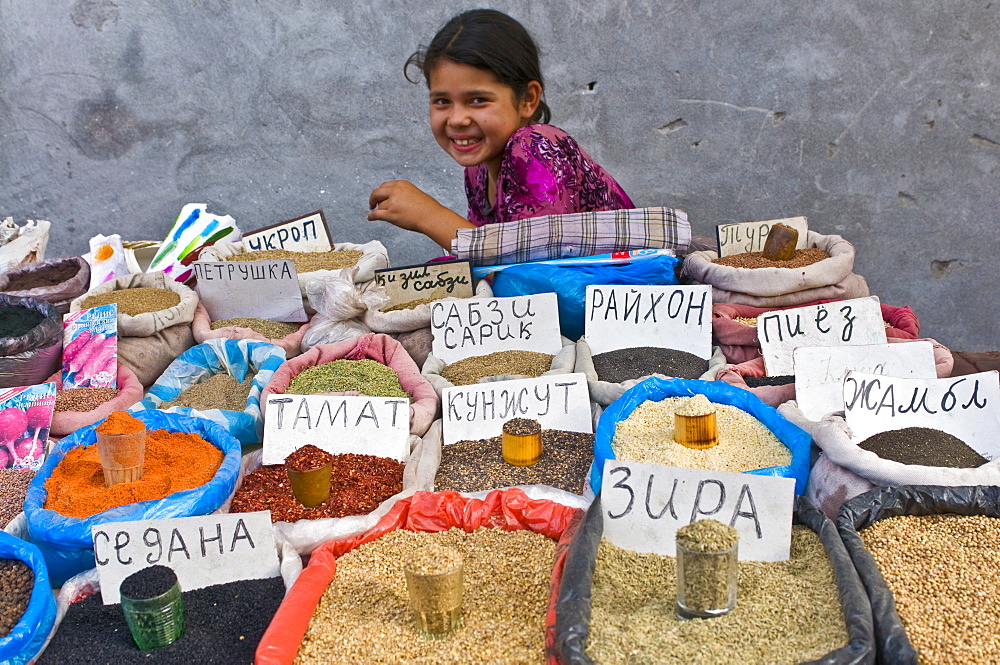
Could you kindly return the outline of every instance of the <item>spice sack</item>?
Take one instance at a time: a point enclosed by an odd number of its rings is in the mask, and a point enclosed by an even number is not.
[[[161,409],[170,413],[206,418],[223,427],[243,445],[258,443],[263,439],[263,417],[260,405],[260,395],[276,370],[285,360],[284,349],[271,344],[251,340],[211,339],[187,350],[171,363],[157,381],[149,389],[145,397],[130,410]],[[252,376],[252,386],[242,411],[219,409],[197,409],[179,406],[167,406],[185,390],[218,374],[227,374],[240,383]]]
[[[70,306],[71,313],[84,309],[84,303],[88,297],[125,289],[140,288],[154,288],[172,291],[180,297],[179,304],[161,310],[143,313],[133,316],[122,313],[118,314],[118,359],[136,374],[143,386],[151,386],[174,359],[194,344],[191,325],[198,302],[197,294],[191,289],[169,278],[162,272],[128,275],[103,283],[74,300]]]
[[[50,429],[50,436],[59,437],[67,436],[78,429],[95,423],[104,419],[114,411],[126,410],[141,400],[143,395],[143,387],[133,372],[126,366],[119,363],[117,367],[117,383],[118,395],[89,411],[77,411],[67,410],[54,412]],[[57,371],[45,381],[56,383],[57,391],[62,389],[61,371]]]
[[[28,604],[20,618],[5,636],[0,637],[0,662],[12,665],[26,665],[39,653],[52,631],[56,618],[56,606],[45,563],[41,553],[37,547],[21,539],[0,531],[0,560],[11,560],[23,562],[31,571],[34,577],[30,598]]]
[[[192,323],[192,331],[195,342],[199,344],[212,339],[243,339],[269,343],[284,349],[286,358],[294,357],[301,352],[301,342],[309,327],[308,322],[299,325],[298,329],[280,338],[270,338],[251,328],[233,325],[213,329],[211,319],[206,308],[199,301]]]
[[[0,388],[5,388],[40,384],[59,367],[62,348],[62,317],[50,303],[33,298],[21,298],[0,293],[0,312],[5,312],[4,325],[9,336],[0,337]]]
[[[74,256],[30,263],[4,273],[0,275],[0,292],[15,296],[36,298],[50,303],[63,315],[69,311],[70,302],[88,289],[90,278],[90,266],[82,257]]]

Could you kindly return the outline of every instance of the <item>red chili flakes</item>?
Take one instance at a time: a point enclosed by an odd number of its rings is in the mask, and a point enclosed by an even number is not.
[[[233,498],[231,513],[270,510],[272,522],[292,522],[302,519],[314,519],[366,514],[372,511],[383,501],[401,491],[404,465],[396,460],[369,455],[341,454],[332,456],[331,493],[327,501],[312,508],[306,508],[294,498],[284,465],[265,466],[247,475]]]
[[[285,467],[294,471],[305,472],[321,468],[332,461],[334,456],[314,445],[310,444],[300,448],[285,458]]]

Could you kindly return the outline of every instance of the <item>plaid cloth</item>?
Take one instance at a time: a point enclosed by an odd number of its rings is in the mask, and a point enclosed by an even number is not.
[[[459,229],[456,239],[452,241],[451,251],[456,258],[470,261],[474,265],[493,265],[585,256],[622,251],[651,248],[667,248],[682,252],[691,240],[691,229],[685,211],[662,207],[629,209],[541,216],[500,224],[490,224],[474,229]]]

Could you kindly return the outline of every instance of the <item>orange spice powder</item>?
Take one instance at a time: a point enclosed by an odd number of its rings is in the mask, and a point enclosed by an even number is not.
[[[146,428],[146,424],[124,411],[114,411],[102,423],[97,426],[96,431],[104,434],[117,435],[136,432],[140,431]]]
[[[220,449],[195,434],[154,430],[147,433],[143,476],[140,480],[106,487],[97,444],[75,448],[69,451],[46,482],[47,497],[44,508],[56,511],[64,516],[82,519],[111,508],[147,500],[159,500],[170,494],[204,485],[215,475],[224,457]]]

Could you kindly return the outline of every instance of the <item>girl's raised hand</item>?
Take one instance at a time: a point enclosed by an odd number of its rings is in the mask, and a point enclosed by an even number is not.
[[[404,180],[387,181],[372,191],[369,200],[369,221],[385,221],[400,228],[422,233],[448,251],[458,228],[475,228],[475,226],[459,215],[442,205],[433,198],[411,183]]]

